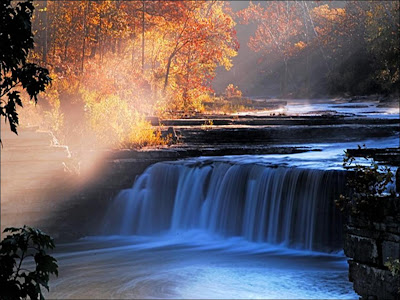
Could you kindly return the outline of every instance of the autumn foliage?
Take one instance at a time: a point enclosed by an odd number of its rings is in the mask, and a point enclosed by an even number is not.
[[[242,93],[238,86],[234,86],[233,84],[230,84],[226,87],[225,92],[226,97],[230,98],[234,97],[238,97],[238,98],[242,97]]]
[[[299,73],[301,77],[300,83],[306,90],[310,90],[310,79],[313,75],[312,71],[319,63],[318,73],[324,72],[318,77],[325,78],[331,93],[346,93],[359,94],[375,92],[395,92],[399,90],[399,65],[394,58],[399,56],[399,1],[347,1],[343,4],[314,1],[267,1],[256,4],[252,3],[245,9],[238,12],[239,19],[242,24],[256,24],[255,33],[250,37],[248,45],[254,52],[261,53],[267,62],[267,67],[272,67],[271,62],[281,61],[281,96],[287,95],[289,82],[296,82],[295,73]],[[301,72],[295,68],[298,64],[302,65]]]
[[[279,96],[311,97],[321,90],[331,95],[381,93],[394,93],[399,91],[400,75],[398,60],[399,54],[399,3],[395,1],[349,1],[343,2],[297,1],[258,1],[237,12],[232,10],[229,1],[186,1],[148,0],[126,1],[36,1],[33,22],[35,37],[35,51],[30,53],[29,61],[45,66],[51,72],[52,86],[41,98],[38,106],[27,105],[20,113],[22,125],[37,124],[53,130],[62,141],[68,144],[117,146],[155,144],[159,135],[146,121],[145,116],[173,117],[179,115],[204,111],[206,102],[213,103],[212,82],[219,68],[230,69],[239,47],[236,31],[236,22],[255,29],[246,42],[254,55],[261,58],[249,73],[239,70],[239,77],[263,78],[263,88],[273,81],[279,86]],[[248,93],[249,87],[228,78],[223,87],[233,82],[225,92],[229,101],[242,95],[235,85],[239,85]],[[144,134],[136,134],[142,127]],[[150,142],[143,142],[146,135]]]
[[[237,54],[238,44],[236,39],[235,24],[228,2],[216,1],[50,1],[37,3],[33,22],[36,33],[36,52],[31,56],[31,60],[41,62],[48,66],[54,78],[52,90],[41,103],[44,110],[58,120],[57,129],[66,142],[85,143],[87,134],[95,137],[98,142],[110,141],[111,145],[126,144],[125,136],[133,137],[136,125],[147,127],[144,120],[144,115],[170,115],[177,111],[194,111],[202,109],[201,96],[211,91],[211,81],[214,77],[216,68],[220,66],[228,69],[232,66],[231,59]],[[143,144],[140,140],[132,143]]]

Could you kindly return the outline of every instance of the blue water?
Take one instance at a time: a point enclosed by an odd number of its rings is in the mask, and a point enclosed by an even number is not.
[[[344,152],[346,149],[357,148],[357,146],[364,146],[368,148],[385,148],[400,147],[400,136],[393,136],[391,137],[379,138],[362,140],[358,142],[338,143],[333,144],[323,143],[301,144],[295,146],[313,149],[317,149],[320,151],[310,151],[299,153],[282,155],[278,154],[274,155],[241,155],[237,156],[207,157],[196,158],[195,161],[216,161],[242,163],[252,163],[270,165],[276,165],[294,167],[299,167],[324,170],[343,170],[343,162]],[[364,160],[360,160],[359,163],[365,163]],[[292,145],[281,145],[284,146],[294,146]]]
[[[240,238],[224,238],[199,231],[189,231],[172,235],[150,236],[137,236],[121,237],[115,236],[88,238],[73,244],[59,245],[55,256],[59,260],[61,277],[52,281],[49,298],[121,299],[126,298],[158,298],[241,299],[353,299],[357,299],[347,278],[347,264],[341,253],[329,254],[305,251],[290,250],[275,245],[252,243]]]
[[[185,210],[180,210],[179,205],[190,207],[193,198],[202,203],[204,195],[196,195],[196,191],[210,188],[205,176],[202,185],[181,180],[182,189],[177,193],[175,185],[168,189],[169,184],[148,184],[151,180],[143,178],[137,181],[136,190],[141,192],[139,202],[148,199],[157,199],[155,192],[159,193],[161,200],[176,201],[175,192],[180,196],[176,213],[165,219],[164,210],[154,213],[148,202],[140,203],[139,215],[133,218],[131,209],[135,207],[135,198],[120,201],[121,215],[117,210],[107,216],[110,222],[106,223],[101,236],[86,238],[72,244],[58,245],[55,255],[60,265],[60,278],[52,280],[49,298],[121,299],[144,298],[224,298],[237,299],[241,298],[280,299],[358,299],[348,279],[348,265],[342,252],[337,248],[319,250],[313,246],[313,239],[307,233],[297,246],[289,243],[290,235],[280,239],[250,239],[254,231],[248,231],[251,218],[243,224],[241,234],[228,234],[216,227],[202,226],[192,226],[195,220],[202,220],[199,209],[188,209],[192,215],[188,218]],[[255,169],[275,167],[286,168],[299,168],[310,170],[311,179],[318,178],[323,170],[341,170],[344,149],[354,147],[354,143],[338,145],[323,144],[303,145],[322,149],[322,151],[285,155],[206,157],[174,162],[167,166],[230,164],[241,166],[258,165]],[[385,148],[398,146],[398,137],[361,141],[360,145]],[[154,226],[155,230],[150,232],[130,231],[140,219],[145,224]],[[175,174],[187,174],[181,179],[190,178],[189,173],[198,178],[205,175],[204,171],[197,171],[178,167],[181,171]],[[317,218],[318,214],[310,214],[304,209],[304,222],[310,222],[311,218]],[[284,223],[291,228],[304,226],[301,221],[291,222]],[[271,231],[271,237],[278,236],[282,231]],[[311,195],[319,195],[320,191],[316,189]],[[296,187],[294,179],[289,187]],[[254,191],[254,180],[253,185],[248,191]],[[115,234],[115,228],[122,229]],[[298,176],[303,172],[293,172]],[[312,226],[322,226],[318,222]],[[294,202],[298,198],[293,194]],[[304,204],[307,198],[301,198]],[[254,205],[256,212],[260,208]],[[148,172],[144,174],[151,177]]]
[[[142,235],[168,232],[172,233],[196,229],[228,237],[242,237],[251,242],[281,244],[289,248],[330,252],[341,248],[341,216],[333,201],[344,191],[345,181],[344,171],[274,166],[242,161],[238,164],[234,158],[227,161],[197,159],[174,162],[160,162],[148,168],[136,181],[133,187],[122,191],[112,202],[104,219],[102,233],[128,235],[137,234]]]
[[[269,116],[272,114],[281,114],[289,116],[319,116],[328,114],[329,115],[339,115],[351,118],[353,117],[362,118],[398,119],[400,118],[399,104],[393,107],[379,107],[380,104],[378,100],[372,101],[373,100],[356,102],[353,103],[339,99],[315,99],[311,100],[305,99],[288,99],[286,105],[274,110],[266,110],[242,112],[236,114],[241,115]]]

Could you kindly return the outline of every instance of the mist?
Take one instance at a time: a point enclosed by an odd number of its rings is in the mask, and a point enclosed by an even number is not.
[[[367,11],[376,11],[380,16],[381,23],[388,28],[388,33],[393,42],[399,43],[399,12],[394,8],[396,2],[386,2],[380,8],[378,4],[341,1],[290,1],[288,5],[292,7],[297,7],[300,19],[297,35],[290,38],[293,44],[301,40],[309,45],[299,51],[294,51],[288,57],[288,73],[287,91],[282,95],[282,72],[284,72],[284,60],[279,52],[279,46],[274,49],[268,49],[269,45],[255,51],[249,45],[258,27],[264,24],[269,27],[274,26],[260,16],[252,15],[253,20],[243,23],[243,19],[240,15],[235,18],[237,35],[240,45],[237,56],[233,58],[233,66],[230,70],[218,69],[216,77],[213,82],[213,86],[218,93],[223,93],[225,87],[231,83],[239,87],[245,96],[273,98],[277,97],[312,98],[320,98],[334,96],[398,92],[398,83],[390,91],[379,84],[379,74],[386,50],[382,49],[378,50],[373,44],[383,37],[376,35],[373,23],[368,20]],[[231,1],[232,10],[238,14],[249,7],[251,1]],[[279,3],[272,1],[253,1],[253,5],[258,5],[267,11]],[[322,22],[321,15],[317,15],[318,9],[323,7],[329,16],[325,15],[325,26]],[[390,73],[394,74],[399,71],[393,60]],[[396,51],[396,46],[392,45],[391,51]],[[325,31],[323,26],[331,28]],[[268,34],[264,34],[263,38],[268,38]],[[394,9],[390,14],[390,6]],[[331,35],[323,37],[324,33]],[[278,39],[277,32],[274,38]]]

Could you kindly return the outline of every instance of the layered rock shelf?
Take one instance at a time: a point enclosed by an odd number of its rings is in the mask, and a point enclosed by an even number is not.
[[[241,125],[256,126],[284,125],[288,126],[309,125],[319,126],[317,125],[348,125],[352,124],[365,125],[374,125],[399,124],[399,120],[397,119],[362,118],[358,117],[346,117],[338,115],[324,116],[256,116],[258,115],[250,116],[240,116],[234,117],[230,115],[205,115],[197,118],[175,119],[164,119],[162,120],[155,117],[149,118],[148,119],[154,127],[159,125],[168,126],[201,126],[206,124],[212,120],[212,125],[219,126],[228,126],[226,125],[237,126]]]
[[[296,126],[280,126],[226,127],[194,128],[190,127],[180,128],[176,128],[177,133],[181,136],[181,141],[186,144],[203,145],[219,145],[230,144],[255,145],[298,144],[315,143],[315,141],[322,142],[356,142],[360,140],[371,138],[389,137],[398,134],[400,127],[396,124],[389,124],[385,125],[341,125],[319,126],[306,125]]]

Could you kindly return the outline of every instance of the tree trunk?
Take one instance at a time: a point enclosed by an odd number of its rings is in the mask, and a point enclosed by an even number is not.
[[[286,96],[287,92],[287,86],[288,68],[288,64],[287,59],[284,59],[284,67],[283,74],[281,74],[281,96],[284,97]]]
[[[87,2],[86,9],[84,9],[83,22],[83,40],[82,49],[81,66],[81,72],[85,71],[84,70],[85,51],[86,45],[86,39],[87,31],[86,18],[90,2]]]
[[[65,43],[64,50],[64,60],[68,59],[67,58],[68,50],[69,43],[69,39],[67,39]]]
[[[186,72],[186,83],[184,88],[183,97],[184,105],[184,109],[186,112],[186,108],[189,106],[188,92],[189,82],[190,76],[190,72],[191,54],[191,48],[189,48],[187,59]]]
[[[136,30],[136,26],[134,21],[133,27],[132,42],[131,60],[132,67],[134,64],[134,60],[135,48],[135,44]]]
[[[165,92],[168,84],[168,81],[170,70],[171,65],[174,54],[171,54],[171,55],[168,60],[166,73],[165,78],[163,92]]]
[[[308,97],[309,97],[310,93],[310,53],[308,49],[306,48],[306,71],[305,90],[305,96]],[[309,46],[309,38],[310,32],[308,24],[308,21],[306,17],[306,8],[303,0],[301,4],[301,5],[303,12],[303,17],[305,29],[306,47],[310,47]]]
[[[48,43],[48,21],[47,4],[47,0],[45,0],[43,5],[44,17],[44,35],[43,54],[43,61],[46,62],[47,62]]]
[[[306,75],[305,92],[305,96],[308,97],[310,96],[310,65],[309,60],[310,62],[310,56],[308,50],[306,53]]]
[[[99,50],[100,60],[102,63],[103,59],[103,48],[102,50],[103,44],[102,27],[102,15],[100,12],[99,21],[99,40],[98,42],[99,46]]]
[[[142,73],[144,72],[145,54],[145,0],[142,0]]]

